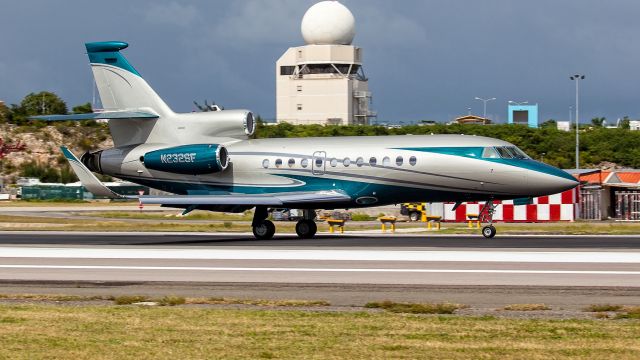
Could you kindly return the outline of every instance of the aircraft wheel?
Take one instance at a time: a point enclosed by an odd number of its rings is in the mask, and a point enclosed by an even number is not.
[[[299,237],[303,239],[311,238],[315,235],[317,231],[317,227],[316,223],[312,220],[300,220],[296,225],[296,232]]]
[[[256,239],[261,240],[269,240],[274,236],[275,232],[275,225],[270,220],[264,220],[254,227],[253,225],[253,233]]]
[[[410,221],[414,222],[419,221],[420,217],[420,213],[416,212],[411,212],[409,215],[409,217]]]
[[[486,238],[493,238],[496,234],[496,229],[494,226],[490,225],[483,227],[482,232],[483,236]]]

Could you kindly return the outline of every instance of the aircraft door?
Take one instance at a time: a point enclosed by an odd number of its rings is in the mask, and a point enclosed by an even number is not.
[[[325,171],[326,159],[326,152],[324,151],[317,151],[313,153],[312,170],[312,174],[315,175],[324,175]]]

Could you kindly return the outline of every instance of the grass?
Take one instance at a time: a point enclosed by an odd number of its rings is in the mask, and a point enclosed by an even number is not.
[[[383,301],[381,302],[370,302],[365,304],[365,308],[379,308],[394,313],[424,314],[452,314],[459,309],[468,307],[465,305],[449,303],[434,303],[430,304],[426,303],[400,303],[389,301]]]
[[[507,305],[502,309],[509,311],[541,311],[550,310],[552,309],[548,306],[544,304],[509,304],[511,305]]]
[[[71,302],[86,301],[111,300],[115,298],[111,296],[86,296],[74,295],[52,294],[0,294],[0,300],[18,300],[41,301]]]
[[[586,312],[616,312],[622,309],[623,307],[622,305],[604,304],[593,304],[583,309]]]
[[[305,307],[328,306],[332,305],[327,301],[321,300],[291,300],[287,299],[283,300],[253,299],[216,298],[214,296],[209,298],[189,298],[185,300],[187,304],[233,305],[235,304],[246,305],[278,307]]]
[[[499,319],[491,317],[423,316],[385,312],[337,312],[285,310],[247,310],[176,307],[68,306],[30,305],[0,305],[0,358],[21,359],[67,358],[90,359],[198,359],[203,358],[250,359],[271,358],[304,359],[348,358],[353,359],[411,358],[452,359],[491,358],[509,359],[592,358],[640,359],[640,321]]]
[[[114,303],[117,305],[128,305],[141,302],[149,301],[149,298],[145,296],[131,295],[121,295],[123,296],[118,296],[114,298]]]

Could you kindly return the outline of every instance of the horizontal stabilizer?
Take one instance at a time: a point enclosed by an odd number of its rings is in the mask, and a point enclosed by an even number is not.
[[[253,195],[241,194],[217,195],[185,195],[163,196],[141,196],[139,199],[142,204],[179,205],[235,205],[258,206],[278,206],[293,205],[305,203],[333,203],[348,202],[352,199],[347,195],[338,191],[318,191],[313,192],[278,193]]]
[[[65,147],[61,147],[61,150],[69,162],[74,172],[77,176],[82,184],[88,191],[97,196],[103,196],[114,199],[121,198],[125,198],[125,197],[114,192],[100,182],[92,172],[70,151]]]
[[[159,117],[158,115],[148,112],[132,111],[106,111],[102,112],[79,114],[57,115],[52,115],[32,116],[28,118],[31,120],[58,121],[75,121],[90,120],[113,119],[155,119]]]

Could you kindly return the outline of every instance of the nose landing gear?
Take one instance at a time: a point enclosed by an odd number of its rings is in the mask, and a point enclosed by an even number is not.
[[[492,200],[488,200],[480,211],[479,220],[484,223],[486,222],[489,224],[482,228],[482,235],[486,238],[493,238],[496,234],[496,228],[492,224],[493,220],[492,218],[494,213],[497,206]]]

